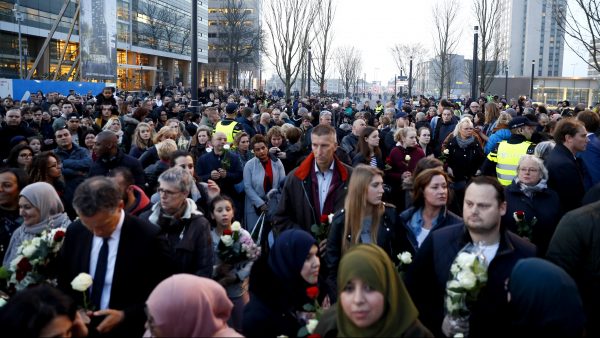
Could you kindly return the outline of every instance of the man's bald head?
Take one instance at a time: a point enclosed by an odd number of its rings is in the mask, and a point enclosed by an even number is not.
[[[115,155],[118,151],[118,138],[115,132],[109,131],[102,131],[96,136],[96,140],[94,150],[99,157],[110,157]]]

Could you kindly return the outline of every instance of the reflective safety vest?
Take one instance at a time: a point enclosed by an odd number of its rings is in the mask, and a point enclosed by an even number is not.
[[[384,106],[383,105],[379,105],[375,107],[375,110],[376,114],[380,114],[384,109]]]
[[[231,144],[234,140],[235,134],[237,134],[237,131],[234,131],[234,129],[238,123],[239,122],[233,121],[228,121],[231,122],[227,125],[223,125],[223,121],[220,121],[216,124],[215,129],[215,133],[218,132],[222,132],[226,135],[227,139],[227,142]]]
[[[529,140],[518,144],[511,144],[506,141],[499,142],[497,153],[491,152],[487,155],[489,160],[497,163],[496,166],[497,180],[504,186],[510,185],[517,174],[516,170],[519,161],[522,156],[527,154],[528,149],[532,144]]]

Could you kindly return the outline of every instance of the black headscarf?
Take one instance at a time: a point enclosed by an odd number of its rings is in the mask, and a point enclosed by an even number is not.
[[[519,261],[514,267],[510,278],[509,289],[511,296],[510,305],[513,316],[513,327],[514,333],[523,336],[581,337],[584,329],[585,319],[582,302],[576,285],[572,278],[561,268],[545,260],[538,258],[528,258]]]

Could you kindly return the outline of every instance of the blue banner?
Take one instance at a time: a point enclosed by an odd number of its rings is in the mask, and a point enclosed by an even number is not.
[[[12,88],[12,92],[3,93],[0,96],[4,96],[11,95],[16,100],[29,100],[29,96],[40,90],[45,94],[49,92],[57,92],[63,95],[68,95],[70,90],[73,90],[77,93],[83,95],[90,91],[92,92],[94,96],[100,93],[107,84],[102,82],[80,82],[58,81],[25,80],[8,79],[3,79],[3,81],[11,81],[12,85],[7,87]]]

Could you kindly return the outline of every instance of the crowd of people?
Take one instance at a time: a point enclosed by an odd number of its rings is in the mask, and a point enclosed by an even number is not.
[[[99,94],[34,93],[27,101],[1,100],[0,159],[0,261],[4,262],[0,277],[0,325],[7,336],[250,337],[367,337],[384,336],[413,337],[539,335],[578,337],[600,335],[600,108],[561,102],[553,109],[522,98],[507,100],[494,96],[457,100],[426,98],[369,102],[323,96],[283,99],[280,92],[200,90],[198,107],[192,107],[190,93],[181,86],[167,88],[160,83],[152,95],[138,96],[107,87]],[[49,231],[60,246],[39,251]]]

